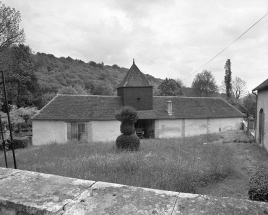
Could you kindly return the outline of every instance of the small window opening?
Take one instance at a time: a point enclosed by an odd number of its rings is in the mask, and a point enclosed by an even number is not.
[[[67,137],[68,141],[86,141],[88,136],[87,131],[87,123],[79,122],[77,123],[67,123]]]

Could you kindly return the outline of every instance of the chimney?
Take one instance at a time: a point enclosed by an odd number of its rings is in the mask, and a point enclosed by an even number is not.
[[[172,101],[170,100],[168,101],[167,102],[167,111],[169,115],[172,115]]]

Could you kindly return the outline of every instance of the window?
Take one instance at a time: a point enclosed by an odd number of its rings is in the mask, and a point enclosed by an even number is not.
[[[83,122],[78,122],[76,123],[67,123],[67,140],[70,141],[87,141],[88,137],[87,130],[87,123]]]

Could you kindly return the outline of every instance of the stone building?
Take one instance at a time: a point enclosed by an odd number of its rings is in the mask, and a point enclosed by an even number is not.
[[[139,69],[133,60],[133,64],[124,78],[117,88],[117,96],[81,95],[56,95],[33,119],[33,145],[47,144],[52,142],[65,143],[69,141],[80,141],[91,142],[102,141],[104,142],[115,141],[116,137],[120,135],[120,122],[115,119],[115,113],[123,106],[132,106],[137,110],[139,119],[135,125],[136,129],[142,132],[142,137],[167,138],[182,137],[186,136],[212,133],[229,130],[239,129],[244,115],[238,110],[225,101],[220,98],[214,98],[163,96],[153,96],[153,88],[146,79],[144,75]]]

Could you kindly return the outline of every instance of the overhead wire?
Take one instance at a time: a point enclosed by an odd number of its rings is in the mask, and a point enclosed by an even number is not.
[[[207,62],[192,73],[184,79],[182,81],[186,80],[188,78],[198,71],[199,70],[205,66],[217,57],[232,45],[238,40],[251,29],[264,18],[268,15],[268,13],[267,13],[263,16],[256,22],[244,32],[230,44],[225,48],[221,51],[215,56]]]

